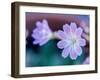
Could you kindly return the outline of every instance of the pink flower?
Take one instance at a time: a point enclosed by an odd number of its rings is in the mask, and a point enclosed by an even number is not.
[[[82,48],[80,48],[86,45],[86,40],[81,37],[83,30],[81,27],[78,27],[78,29],[76,23],[73,23],[73,22],[69,25],[67,24],[63,25],[63,30],[64,31],[60,30],[57,32],[57,37],[62,40],[58,42],[57,45],[58,48],[63,49],[62,53],[62,57],[66,58],[67,56],[68,58],[68,54],[72,60],[78,59],[76,58],[82,54]]]
[[[34,39],[33,44],[39,44],[41,46],[47,43],[52,36],[52,32],[50,28],[49,27],[47,20],[44,19],[42,22],[38,21],[36,23],[36,27],[33,31],[32,36],[35,40]]]

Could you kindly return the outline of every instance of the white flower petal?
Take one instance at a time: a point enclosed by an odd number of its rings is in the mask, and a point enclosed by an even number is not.
[[[62,52],[62,57],[64,58],[68,57],[69,54],[71,49],[70,47],[66,47],[68,48],[64,48],[64,50]]]
[[[50,40],[48,39],[44,39],[40,41],[39,44],[41,46],[45,44]]]
[[[39,42],[39,40],[35,40],[34,39],[33,44],[38,44]]]
[[[75,32],[77,28],[77,27],[76,23],[72,22],[70,25],[71,32],[74,33],[75,33]]]
[[[81,35],[83,31],[83,29],[79,27],[80,28],[76,29],[76,35],[80,37],[81,37]]]
[[[43,19],[43,23],[46,24],[48,24],[48,21],[45,19]]]
[[[77,54],[75,50],[73,49],[75,48],[71,48],[70,54],[70,58],[73,60],[76,60],[78,55]]]
[[[68,34],[70,33],[70,26],[68,24],[66,24],[64,25],[63,26],[64,33],[65,31],[67,35]]]
[[[66,35],[63,31],[59,30],[56,34],[58,38],[63,39],[67,38],[66,37]]]
[[[47,20],[44,19],[42,24],[44,28],[48,29],[49,27]]]
[[[79,42],[80,47],[81,46],[85,46],[86,44],[86,40],[84,39],[80,39]]]
[[[77,54],[79,57],[82,53],[82,48],[78,45],[80,44],[76,44],[75,46],[74,44],[74,50]]]
[[[69,46],[69,43],[67,41],[63,40],[62,40],[58,42],[57,45],[58,48],[62,49]]]
[[[40,28],[42,27],[42,23],[39,21],[37,21],[36,24],[37,27]]]

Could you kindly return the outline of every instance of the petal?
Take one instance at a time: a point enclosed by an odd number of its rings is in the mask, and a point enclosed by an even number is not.
[[[80,47],[81,46],[85,46],[86,44],[86,40],[84,39],[80,39],[79,42]]]
[[[44,28],[48,28],[49,26],[47,20],[44,19],[42,24]]]
[[[64,50],[62,52],[62,57],[64,58],[68,57],[69,54],[71,49],[70,47],[66,47],[68,48],[64,48]]]
[[[78,45],[74,45],[74,50],[77,54],[79,57],[82,53],[82,48],[77,44]]]
[[[76,45],[73,45],[70,53],[70,58],[73,60],[78,59],[76,58],[82,54],[82,49],[78,44],[74,44]]]
[[[33,42],[33,44],[39,44],[41,46],[47,43],[49,39],[44,38],[46,39],[40,38],[42,39],[35,39]]]
[[[83,31],[83,29],[79,27],[80,28],[76,29],[76,35],[80,37]]]
[[[76,51],[72,48],[70,52],[70,57],[72,60],[76,60],[78,55],[77,55]]]
[[[40,28],[35,28],[33,31],[33,33],[38,33],[42,30],[43,30],[42,26],[40,30]]]
[[[36,24],[37,27],[40,28],[42,27],[42,23],[39,21],[37,21]]]
[[[39,40],[35,40],[34,39],[33,44],[38,44],[39,42]]]
[[[70,26],[68,24],[64,24],[66,25],[63,25],[63,29],[65,33],[66,32],[68,35],[70,32]]]
[[[38,31],[37,33],[33,33],[32,36],[34,39],[40,39],[44,36],[41,34],[40,35]]]
[[[77,28],[77,27],[76,23],[72,22],[70,25],[71,32],[75,33],[75,32]]]
[[[45,44],[50,40],[48,39],[44,39],[40,41],[39,45],[41,46]]]
[[[61,49],[62,49],[68,46],[69,44],[67,41],[63,40],[61,42],[60,40],[57,44],[57,47]]]
[[[66,38],[66,34],[62,31],[60,29],[57,33],[57,37],[61,39],[65,39]]]
[[[52,33],[52,31],[49,26],[47,20],[44,19],[43,22],[43,27],[47,32],[48,33]]]
[[[48,24],[48,21],[45,19],[43,19],[43,24]]]
[[[40,38],[39,37],[37,33],[32,33],[32,37],[36,39]]]

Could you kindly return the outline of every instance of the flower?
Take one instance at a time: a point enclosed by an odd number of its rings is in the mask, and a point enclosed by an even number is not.
[[[47,20],[44,19],[42,22],[38,21],[36,23],[36,27],[33,31],[32,36],[35,40],[34,39],[33,44],[39,44],[41,46],[48,42],[49,40],[52,36],[52,32],[50,28],[49,27]]]
[[[62,30],[58,30],[56,34],[59,39],[60,39],[62,40],[58,42],[57,45],[58,48],[63,49],[62,53],[62,57],[65,58],[69,55],[72,60],[78,59],[76,58],[82,54],[82,48],[80,48],[86,45],[86,40],[81,37],[83,30],[81,27],[78,27],[78,29],[76,23],[72,22],[71,23],[70,25],[67,24],[63,25],[63,32]]]

